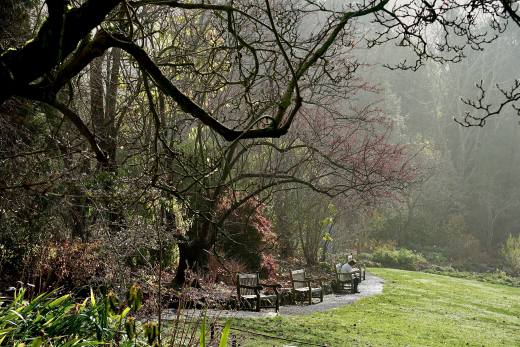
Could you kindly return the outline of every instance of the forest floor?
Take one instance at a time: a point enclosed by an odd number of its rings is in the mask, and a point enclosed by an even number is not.
[[[308,315],[288,316],[281,315],[271,318],[249,319],[234,319],[232,326],[241,346],[414,346],[520,346],[520,288],[512,287],[425,273],[386,269],[371,269],[371,272],[385,280],[383,294],[363,298],[352,304]],[[248,333],[253,330],[256,334]]]

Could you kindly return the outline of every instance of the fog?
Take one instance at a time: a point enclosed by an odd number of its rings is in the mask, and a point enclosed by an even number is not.
[[[364,77],[380,87],[379,97],[384,109],[395,122],[395,135],[398,141],[412,145],[419,153],[418,158],[424,170],[419,180],[408,188],[402,199],[377,210],[385,221],[372,230],[379,237],[397,241],[398,245],[415,249],[437,250],[474,269],[497,266],[503,244],[510,235],[517,236],[520,231],[519,221],[520,193],[517,181],[520,173],[519,138],[520,119],[515,109],[508,104],[500,114],[489,118],[482,124],[467,127],[464,118],[467,112],[474,114],[475,110],[467,106],[461,99],[477,100],[482,92],[476,85],[481,82],[486,97],[485,102],[496,108],[505,99],[497,88],[508,90],[515,81],[520,51],[517,39],[519,32],[517,27],[513,26],[482,51],[468,50],[464,59],[458,63],[441,63],[428,62],[417,71],[392,70],[382,66],[390,61],[394,62],[413,57],[400,47],[390,46],[381,47],[367,51],[360,49],[360,59],[365,58],[370,65],[364,69]]]

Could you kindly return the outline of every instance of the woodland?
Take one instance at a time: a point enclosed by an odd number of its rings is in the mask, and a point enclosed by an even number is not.
[[[368,266],[421,270],[458,276],[481,276],[520,286],[520,193],[516,179],[520,173],[519,137],[520,93],[518,70],[520,11],[516,1],[367,0],[363,1],[311,0],[183,1],[167,0],[5,0],[0,3],[0,293],[23,286],[29,296],[56,290],[82,297],[110,291],[123,296],[128,288],[141,288],[145,308],[154,313],[177,299],[184,287],[195,287],[212,296],[224,287],[233,288],[236,273],[259,273],[262,278],[284,282],[290,269],[306,267],[317,273],[330,272],[332,264],[352,254]]]

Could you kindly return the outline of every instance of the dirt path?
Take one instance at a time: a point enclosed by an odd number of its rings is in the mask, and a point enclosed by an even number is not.
[[[323,302],[310,305],[295,305],[281,306],[278,315],[284,316],[303,315],[324,311],[351,304],[365,297],[382,294],[384,281],[380,278],[368,273],[367,272],[366,279],[359,286],[360,293],[354,294],[334,294],[326,295]],[[273,317],[277,315],[273,309],[262,309],[262,312],[240,311],[207,310],[207,315],[210,316],[244,318],[258,318]],[[166,312],[165,317],[166,320],[171,319],[174,312]],[[194,312],[186,312],[188,315],[193,316]]]

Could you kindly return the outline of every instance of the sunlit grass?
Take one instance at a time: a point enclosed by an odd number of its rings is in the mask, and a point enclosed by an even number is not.
[[[520,289],[511,287],[431,274],[387,269],[371,269],[373,273],[385,279],[384,294],[361,300],[355,304],[311,315],[295,317],[236,321],[233,325],[240,329],[253,330],[293,340],[299,340],[331,346],[520,346]],[[266,346],[301,345],[287,341],[255,337],[243,337],[242,346]]]

